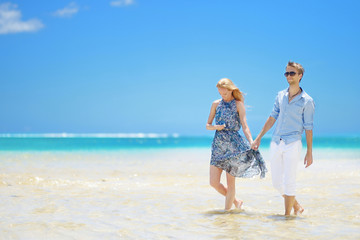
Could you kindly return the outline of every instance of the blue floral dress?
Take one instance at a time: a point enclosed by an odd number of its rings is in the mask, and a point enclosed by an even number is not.
[[[223,100],[222,99],[216,109],[215,120],[216,124],[219,125],[225,124],[226,125],[224,129],[216,132],[213,140],[212,147],[211,160],[210,164],[215,166],[224,170],[233,176],[238,177],[252,177],[260,174],[260,178],[264,178],[267,171],[264,161],[259,151],[251,149],[247,140],[239,134],[240,126],[240,120],[236,105],[236,100],[234,99],[228,103]]]

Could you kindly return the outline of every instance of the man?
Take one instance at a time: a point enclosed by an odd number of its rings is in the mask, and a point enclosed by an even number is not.
[[[298,162],[301,158],[301,151],[302,147],[301,138],[304,128],[306,134],[307,152],[303,162],[307,169],[313,162],[312,149],[313,127],[314,101],[299,85],[304,73],[304,68],[298,63],[288,61],[286,68],[285,76],[290,87],[279,92],[275,101],[273,110],[260,133],[252,144],[252,149],[257,150],[261,143],[261,139],[264,135],[274,124],[278,120],[277,125],[273,134],[270,146],[270,160],[273,186],[281,193],[284,198],[285,208],[285,216],[289,216],[293,208],[295,214],[302,213],[304,210],[295,198],[296,184],[296,167]]]

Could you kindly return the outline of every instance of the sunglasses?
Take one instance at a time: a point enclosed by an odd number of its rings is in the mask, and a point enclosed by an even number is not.
[[[290,76],[294,76],[298,73],[292,71],[290,72],[286,72],[285,71],[284,76],[287,77],[290,75]]]

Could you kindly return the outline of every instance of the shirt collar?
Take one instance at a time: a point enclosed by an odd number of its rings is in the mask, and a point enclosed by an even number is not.
[[[301,93],[295,97],[292,101],[293,103],[294,101],[295,100],[299,100],[297,99],[303,98],[305,93],[303,89],[300,87],[301,91]],[[289,98],[289,88],[287,88],[286,93],[287,98]]]

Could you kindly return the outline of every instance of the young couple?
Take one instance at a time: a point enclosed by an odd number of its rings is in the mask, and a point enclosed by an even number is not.
[[[289,85],[287,89],[279,92],[274,103],[274,108],[257,138],[253,140],[247,123],[243,95],[230,79],[223,78],[216,85],[222,98],[213,102],[206,127],[209,130],[216,130],[212,146],[210,169],[210,185],[225,197],[225,210],[230,210],[233,204],[240,209],[243,202],[235,197],[235,177],[251,177],[260,174],[261,178],[265,177],[266,168],[265,163],[258,149],[262,138],[267,131],[271,129],[274,123],[278,120],[270,146],[270,160],[273,186],[277,189],[284,198],[285,208],[285,216],[289,216],[293,210],[296,215],[303,212],[303,208],[297,201],[295,197],[296,187],[296,167],[301,158],[302,145],[301,138],[304,128],[306,133],[307,151],[304,161],[305,168],[313,163],[312,150],[312,135],[314,108],[314,101],[299,85],[304,73],[304,69],[299,63],[287,62],[285,76]],[[220,181],[222,170],[226,170],[227,188]],[[238,132],[242,126],[247,142]],[[212,124],[215,117],[215,125]]]

